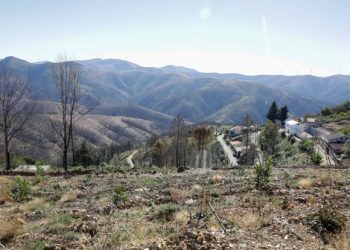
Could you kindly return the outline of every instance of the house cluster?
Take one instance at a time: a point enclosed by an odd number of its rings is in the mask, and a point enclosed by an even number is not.
[[[285,122],[285,132],[288,134],[293,135],[301,139],[319,138],[319,144],[323,147],[327,154],[331,155],[334,159],[343,154],[345,150],[345,146],[346,142],[349,138],[345,135],[341,133],[336,133],[329,130],[323,127],[321,123],[317,122],[315,118],[308,118],[304,121],[296,117],[290,116]]]
[[[229,146],[230,146],[234,153],[234,157],[235,157],[239,160],[245,158],[245,156],[247,148],[243,146],[243,142],[244,138],[243,138],[242,134],[246,128],[246,127],[239,125],[235,125],[228,130],[226,140]],[[258,127],[254,126],[250,126],[249,129],[251,131],[256,131]]]

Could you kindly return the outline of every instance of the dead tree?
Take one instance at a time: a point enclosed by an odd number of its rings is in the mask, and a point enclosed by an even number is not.
[[[248,150],[250,142],[251,126],[253,126],[254,122],[251,117],[247,114],[244,119],[242,126],[243,126],[243,133],[246,145],[245,163],[247,166],[248,158]]]
[[[80,86],[81,66],[73,61],[68,61],[66,57],[59,57],[56,63],[53,64],[52,69],[53,80],[57,91],[59,102],[58,113],[58,117],[52,118],[50,120],[51,126],[57,140],[55,142],[62,152],[62,165],[66,172],[68,169],[68,151],[74,136],[74,125],[76,121],[86,114],[83,107],[80,104],[80,96],[81,90]]]
[[[202,159],[205,157],[203,157],[205,149],[205,146],[210,138],[212,134],[212,130],[211,129],[206,127],[207,126],[200,126],[202,127],[197,127],[194,131],[194,139],[196,140],[198,148],[199,158],[199,164],[202,165],[204,164],[202,162],[206,160],[207,159]]]
[[[2,69],[0,72],[0,127],[3,134],[4,151],[6,164],[6,169],[10,171],[11,167],[10,148],[12,140],[16,135],[20,131],[24,128],[24,126],[28,120],[29,116],[31,103],[25,100],[26,88],[26,82],[24,78],[13,73],[8,69]]]
[[[175,161],[177,169],[179,169],[181,164],[181,160],[180,153],[181,155],[180,148],[184,138],[184,131],[185,123],[183,117],[180,115],[176,115],[173,120],[172,127],[174,131],[175,137]]]

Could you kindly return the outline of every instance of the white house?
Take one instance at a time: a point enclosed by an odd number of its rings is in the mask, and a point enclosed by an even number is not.
[[[289,120],[285,122],[285,131],[289,134],[293,135],[297,135],[301,133],[304,129],[303,125],[299,122],[294,120]]]

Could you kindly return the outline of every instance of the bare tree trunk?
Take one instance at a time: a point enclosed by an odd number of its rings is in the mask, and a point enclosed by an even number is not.
[[[65,148],[63,151],[63,162],[62,162],[64,170],[67,171],[68,169],[68,148]]]
[[[74,137],[73,130],[72,128],[71,135],[71,143],[72,159],[72,165],[75,166],[76,166],[76,157],[75,150]]]
[[[73,164],[75,164],[76,159],[75,155],[74,138],[74,123],[88,112],[83,111],[82,107],[79,103],[81,66],[74,62],[68,61],[66,57],[58,58],[58,63],[53,64],[52,72],[60,103],[59,110],[60,119],[58,120],[51,119],[52,128],[56,138],[54,142],[62,151],[62,163],[63,167],[67,172],[68,166],[68,157],[69,147],[71,147],[73,158]]]
[[[179,115],[178,115],[174,117],[172,126],[175,131],[175,160],[176,168],[179,169],[181,165],[180,154],[180,143],[182,139],[184,126],[184,119]]]
[[[0,128],[4,136],[4,146],[6,165],[6,169],[11,170],[10,148],[12,140],[17,134],[19,132],[23,129],[25,124],[28,120],[30,111],[29,108],[29,104],[24,102],[26,90],[25,80],[17,75],[13,74],[9,69],[2,69],[0,72]]]
[[[4,144],[5,156],[6,166],[6,170],[10,170],[11,168],[11,163],[9,150],[8,139],[7,131],[6,130],[4,137]]]

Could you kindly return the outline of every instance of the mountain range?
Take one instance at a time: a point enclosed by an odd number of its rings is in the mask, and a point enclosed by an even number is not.
[[[306,113],[317,113],[326,106],[332,106],[350,99],[350,76],[338,75],[327,77],[318,77],[310,75],[291,76],[275,75],[260,75],[252,76],[236,74],[203,73],[189,68],[174,66],[167,66],[159,68],[151,67],[144,67],[127,61],[115,59],[91,59],[78,61],[82,66],[81,86],[84,104],[93,108],[89,118],[100,122],[102,117],[110,123],[109,117],[122,117],[129,119],[136,119],[130,129],[134,128],[139,123],[148,124],[149,130],[142,134],[146,136],[152,134],[152,129],[156,132],[167,130],[174,115],[181,114],[188,122],[240,123],[245,115],[249,114],[256,123],[262,123],[266,121],[265,114],[274,99],[279,105],[287,105],[291,113],[300,116]],[[0,68],[9,67],[14,73],[26,77],[29,89],[27,98],[37,100],[38,112],[45,114],[51,114],[55,112],[55,104],[58,100],[52,77],[52,62],[33,63],[14,57],[8,57],[0,60]]]
[[[202,73],[189,68],[174,66],[167,66],[159,68],[151,67],[143,67],[130,62],[114,59],[90,59],[76,62],[82,65],[81,86],[83,103],[92,109],[88,115],[79,121],[77,141],[86,140],[97,146],[102,144],[119,143],[129,141],[137,143],[154,134],[158,134],[169,130],[174,115],[180,114],[190,123],[206,122],[213,123],[241,123],[245,115],[249,114],[256,123],[262,123],[266,121],[265,116],[273,100],[279,105],[287,105],[291,113],[301,116],[307,113],[317,114],[323,107],[335,105],[350,99],[350,76],[338,75],[328,77],[267,75],[250,76],[239,74]],[[0,60],[0,70],[5,67],[10,68],[12,72],[26,78],[28,89],[27,100],[35,100],[37,114],[16,144],[16,151],[20,153],[53,160],[58,155],[55,150],[45,150],[50,144],[44,132],[47,128],[44,121],[49,117],[54,117],[57,110],[57,103],[58,99],[52,76],[52,62],[41,62],[33,63],[14,57],[8,57]]]

